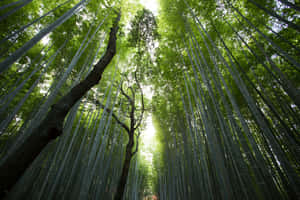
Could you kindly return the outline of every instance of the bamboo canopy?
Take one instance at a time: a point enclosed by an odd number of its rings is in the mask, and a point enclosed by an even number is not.
[[[0,199],[44,199],[86,199],[143,200],[250,199],[300,199],[300,54],[300,6],[298,1],[280,0],[206,0],[164,0],[147,2],[128,0],[13,0],[0,1]],[[159,10],[153,10],[154,3]],[[147,127],[153,128],[151,134]]]

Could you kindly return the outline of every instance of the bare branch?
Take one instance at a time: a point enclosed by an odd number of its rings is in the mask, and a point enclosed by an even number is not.
[[[123,84],[121,84],[121,93],[127,98],[131,105],[134,103],[133,100],[129,97],[130,96],[126,94],[123,89]]]
[[[107,108],[105,110],[105,106],[98,101],[95,102],[107,112],[110,113],[111,111],[112,115],[112,116],[117,122],[118,123],[126,130],[129,135],[129,133],[130,131],[128,126],[120,120],[117,116],[111,109]]]

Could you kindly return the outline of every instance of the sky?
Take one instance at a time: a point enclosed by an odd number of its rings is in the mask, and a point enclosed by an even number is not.
[[[158,0],[140,0],[140,3],[147,9],[148,9],[153,12],[153,13],[156,17],[158,14],[158,9],[159,7]]]
[[[152,163],[153,153],[152,153],[155,141],[155,129],[153,125],[152,116],[150,115],[144,119],[146,122],[146,126],[141,135],[141,140],[143,144],[143,145],[141,148],[141,153],[144,157],[145,156],[147,162],[149,162],[148,164],[152,165]]]

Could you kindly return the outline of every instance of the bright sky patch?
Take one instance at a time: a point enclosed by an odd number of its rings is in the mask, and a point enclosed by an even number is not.
[[[140,2],[144,7],[152,12],[153,12],[153,13],[156,17],[158,14],[158,8],[159,6],[157,0],[140,0]]]

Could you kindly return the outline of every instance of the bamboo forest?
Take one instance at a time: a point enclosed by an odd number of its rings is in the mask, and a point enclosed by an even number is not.
[[[300,200],[300,0],[44,0],[0,0],[0,200],[189,200]]]

